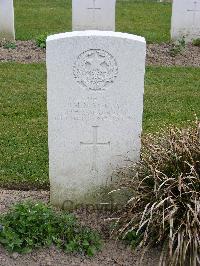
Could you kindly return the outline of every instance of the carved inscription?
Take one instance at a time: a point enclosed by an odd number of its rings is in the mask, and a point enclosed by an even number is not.
[[[106,103],[106,99],[100,103],[98,102],[96,98],[89,97],[84,100],[85,101],[75,99],[71,97],[68,97],[68,101],[65,107],[64,106],[62,112],[56,112],[54,118],[54,119],[58,121],[61,120],[65,120],[88,121],[101,121],[119,121],[130,120],[134,119],[134,114],[130,114],[129,110],[127,108],[126,102],[122,105],[116,102],[114,102],[111,104]]]
[[[118,68],[117,63],[114,57],[106,51],[98,49],[93,49],[86,51],[79,55],[74,65],[73,70],[75,80],[84,88],[95,91],[101,91],[107,89],[114,81],[117,76],[118,72]]]

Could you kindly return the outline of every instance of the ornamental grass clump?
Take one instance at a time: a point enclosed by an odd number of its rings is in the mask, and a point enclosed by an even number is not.
[[[124,238],[132,232],[136,232],[139,245],[146,250],[151,247],[157,246],[162,248],[160,263],[162,265],[200,265],[200,131],[196,127],[182,130],[174,128],[155,136],[150,135],[143,140],[143,148],[141,161],[137,166],[136,170],[133,168],[131,172],[132,178],[126,185],[133,190],[133,196],[128,202],[125,208],[118,216],[113,233],[120,237]]]

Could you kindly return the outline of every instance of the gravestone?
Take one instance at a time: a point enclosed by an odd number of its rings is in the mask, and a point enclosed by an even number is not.
[[[181,39],[183,36],[187,42],[192,40],[195,39],[200,38],[200,0],[174,0],[173,3],[172,11],[171,32],[171,36],[172,40],[176,40]]]
[[[0,0],[0,40],[3,39],[10,40],[14,40],[15,38],[14,19],[14,11],[13,0]]]
[[[140,156],[143,104],[144,77],[146,44],[144,38],[124,33],[97,31],[83,31],[53,35],[47,38],[47,74],[48,96],[48,131],[50,183],[51,187],[51,202],[55,205],[61,206],[65,200],[84,202],[90,193],[95,193],[96,189],[110,183],[113,171],[128,164],[132,161],[138,161]]]
[[[72,3],[72,31],[93,30],[114,31],[115,31],[115,8],[116,0],[73,0]]]

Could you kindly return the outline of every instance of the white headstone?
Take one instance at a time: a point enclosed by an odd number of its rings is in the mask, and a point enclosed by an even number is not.
[[[15,39],[14,19],[14,11],[13,0],[0,0],[0,39],[13,40]]]
[[[116,0],[73,0],[72,3],[72,31],[91,30],[115,31],[115,8]]]
[[[123,33],[96,31],[84,31],[53,35],[47,38],[47,73],[48,95],[48,134],[51,193],[51,202],[56,205],[61,205],[65,200],[84,201],[84,197],[97,188],[110,182],[113,171],[124,166],[130,161],[137,161],[140,157],[143,103],[144,78],[146,45],[145,39],[141,37]]]
[[[171,30],[171,36],[172,40],[176,40],[180,39],[184,36],[186,40],[186,41],[190,41],[194,39],[200,38],[200,0],[174,0],[173,3],[172,13]]]

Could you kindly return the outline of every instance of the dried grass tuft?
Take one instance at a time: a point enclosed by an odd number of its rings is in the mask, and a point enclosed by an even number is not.
[[[126,238],[126,234],[136,231],[139,237],[140,246],[146,250],[153,246],[161,246],[163,250],[160,261],[160,265],[196,265],[200,264],[200,124],[197,123],[197,127],[192,127],[184,129],[173,128],[161,133],[156,137],[152,135],[148,135],[143,141],[143,148],[141,161],[137,166],[137,174],[135,174],[135,168],[132,169],[131,181],[127,182],[128,189],[132,188],[134,196],[129,200],[127,204],[119,215],[113,233],[118,237]]]

